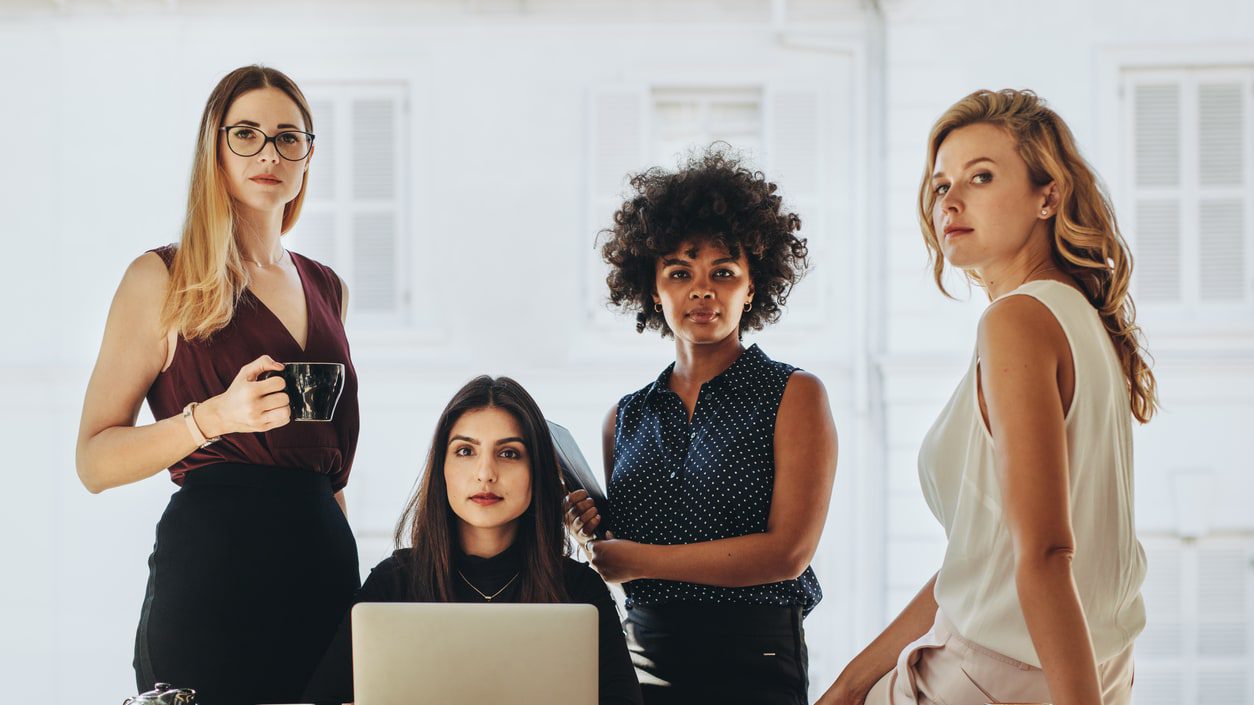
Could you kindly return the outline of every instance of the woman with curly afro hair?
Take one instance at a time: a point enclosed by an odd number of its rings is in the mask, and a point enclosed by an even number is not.
[[[694,157],[676,172],[653,168],[631,178],[632,194],[615,214],[601,253],[613,267],[608,279],[611,303],[637,314],[637,331],[655,329],[675,342],[675,360],[646,386],[622,398],[607,414],[602,433],[609,503],[603,514],[582,490],[571,494],[567,504],[570,524],[602,578],[624,584],[629,644],[646,705],[701,702],[772,704],[807,703],[807,654],[801,622],[823,595],[810,565],[824,525],[836,469],[837,437],[824,387],[817,377],[770,358],[756,345],[744,348],[742,334],[778,321],[790,289],[805,271],[807,251],[798,216],[784,209],[775,184],[716,147]]]

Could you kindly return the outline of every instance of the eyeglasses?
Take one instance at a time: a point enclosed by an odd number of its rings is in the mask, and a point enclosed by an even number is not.
[[[301,161],[310,153],[315,135],[307,132],[291,130],[283,131],[271,136],[258,128],[246,125],[229,125],[219,129],[227,134],[227,145],[231,152],[242,157],[251,157],[260,153],[268,143],[273,142],[280,157],[290,161]]]

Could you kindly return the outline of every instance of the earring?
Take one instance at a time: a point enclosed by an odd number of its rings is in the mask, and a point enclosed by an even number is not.
[[[1048,209],[1042,209],[1041,212],[1041,216],[1043,216],[1043,217],[1048,215]]]
[[[744,311],[747,312],[751,311],[753,306],[752,301],[747,301],[749,302],[746,302],[744,307]]]
[[[656,313],[662,313],[663,309],[660,303],[655,303],[653,308]]]

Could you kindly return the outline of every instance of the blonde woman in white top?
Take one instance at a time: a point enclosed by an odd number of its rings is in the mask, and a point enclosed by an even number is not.
[[[919,704],[968,705],[1002,702],[1049,702],[1059,705],[1127,704],[1131,699],[1132,643],[1145,624],[1140,588],[1145,572],[1144,554],[1134,534],[1131,420],[1148,421],[1156,407],[1154,379],[1143,356],[1128,290],[1132,262],[1109,202],[1063,121],[1030,91],[974,92],[951,107],[933,127],[919,201],[921,224],[939,288],[946,263],[961,269],[992,301],[980,321],[971,367],[921,445],[920,478],[930,508],[947,531],[948,545],[941,568],[902,612],[845,670],[822,698],[821,705]]]

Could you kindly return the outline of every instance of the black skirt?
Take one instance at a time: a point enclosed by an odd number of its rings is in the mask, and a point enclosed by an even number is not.
[[[149,560],[149,578],[137,633],[134,664],[139,692],[151,689],[156,681],[196,690],[201,705],[238,705],[297,701],[359,586],[357,547],[346,518],[334,498],[328,477],[313,472],[244,464],[221,464],[196,469],[186,475],[183,487],[173,495],[157,527],[154,550]]]
[[[808,701],[808,657],[802,624],[802,608],[737,605],[704,605],[679,603],[654,607],[629,608],[625,625],[633,664],[638,676],[645,705],[688,705],[706,703],[757,705],[805,705]]]

